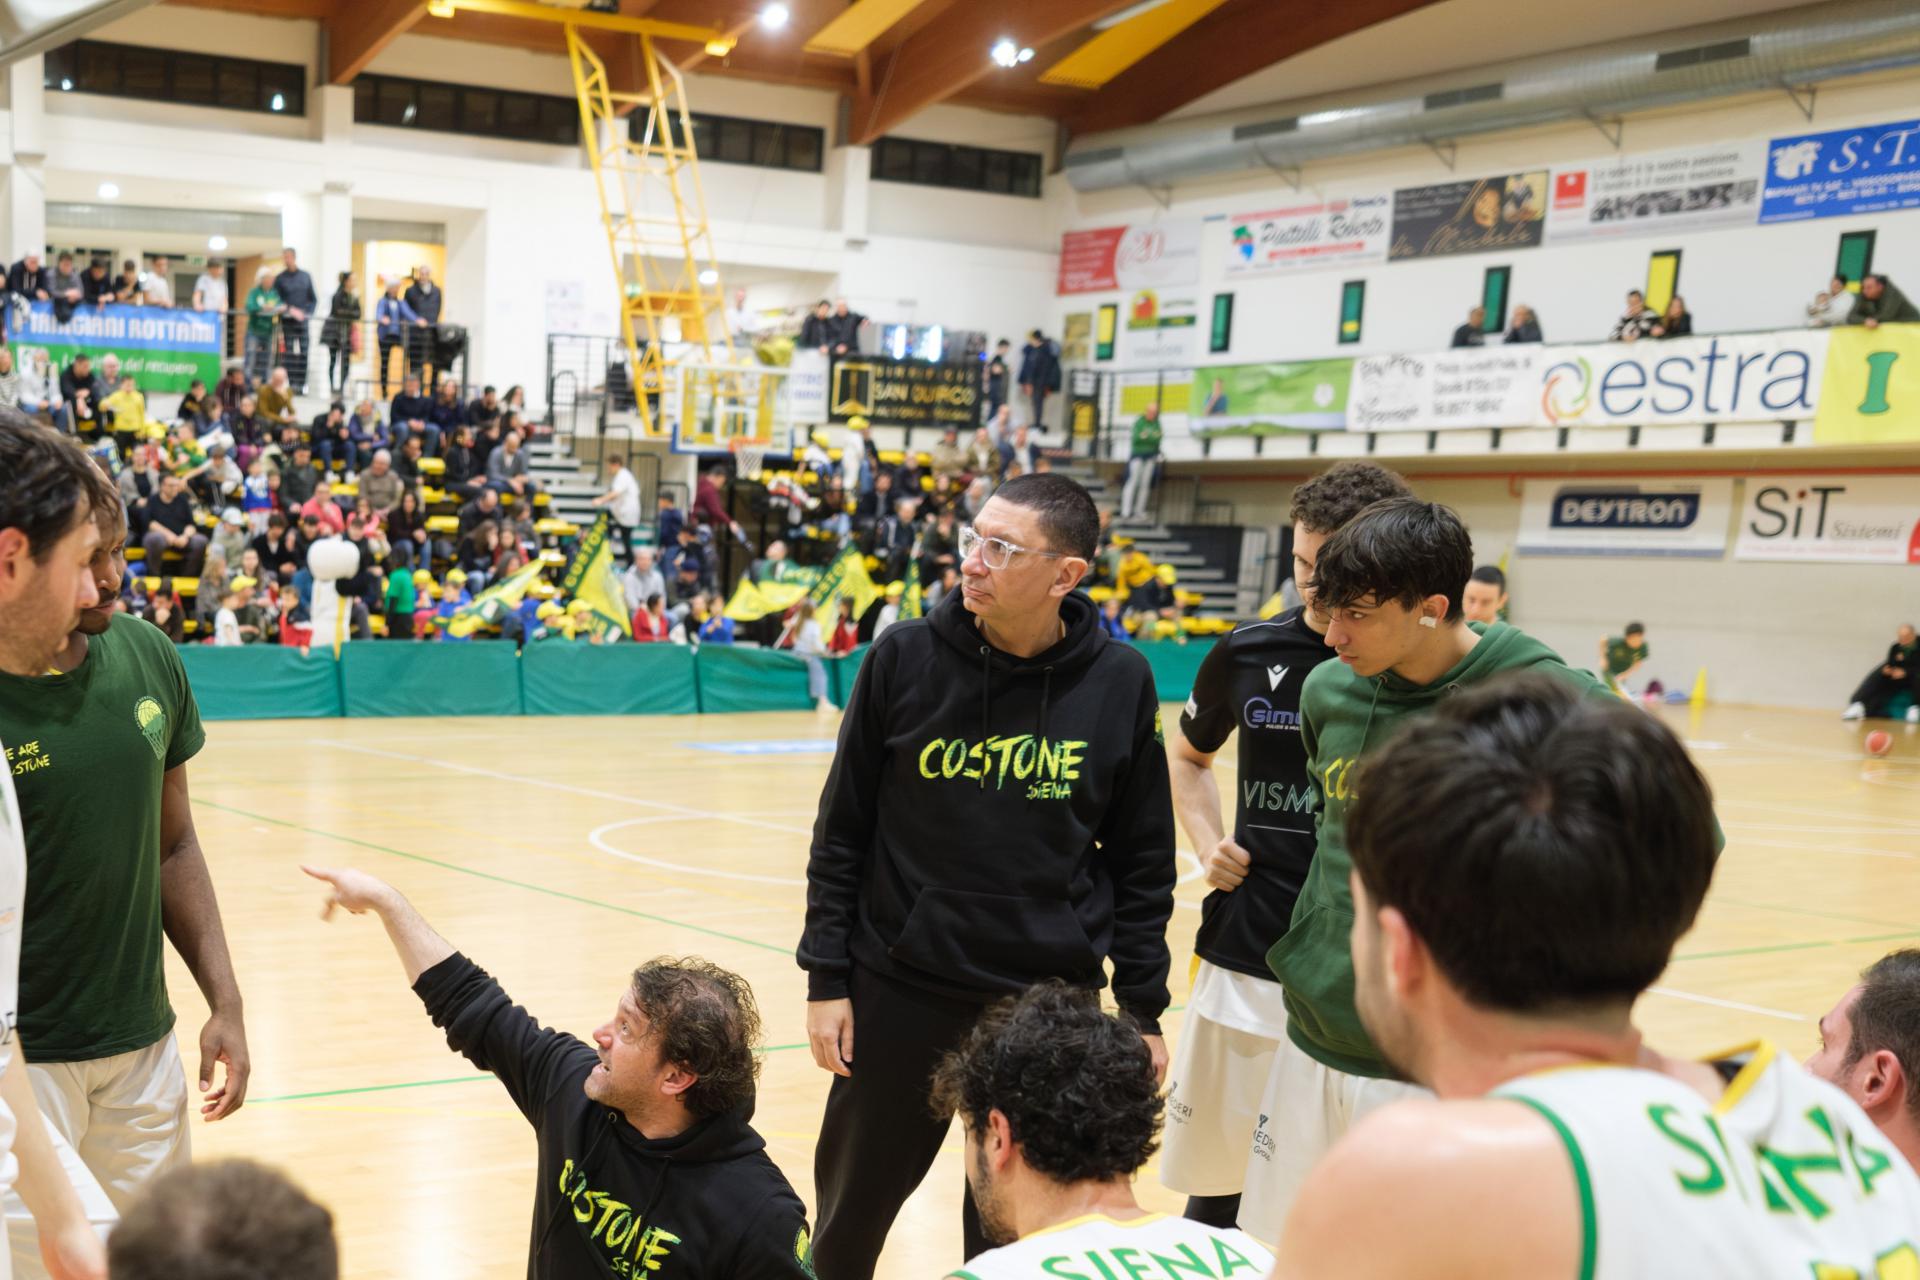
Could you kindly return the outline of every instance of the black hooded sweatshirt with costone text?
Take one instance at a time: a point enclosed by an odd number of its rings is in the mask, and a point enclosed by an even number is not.
[[[1116,1002],[1151,1033],[1169,1001],[1167,929],[1176,877],[1170,783],[1153,674],[1140,653],[1105,636],[1092,603],[1077,593],[1062,600],[1063,639],[1026,660],[992,648],[954,590],[925,618],[895,624],[867,652],[848,703],[810,847],[806,923],[797,958],[809,974],[809,1000],[845,998],[852,966],[943,995],[985,1002],[1050,977],[1092,989],[1106,985],[1103,962],[1111,958]]]
[[[600,1060],[595,1048],[570,1035],[543,1028],[525,1009],[515,1006],[495,979],[458,952],[423,973],[413,987],[451,1047],[499,1079],[538,1133],[537,1182],[527,1274],[529,1280],[628,1280],[812,1280],[811,1247],[803,1204],[765,1151],[765,1142],[750,1125],[751,1100],[732,1112],[701,1119],[673,1138],[647,1139],[617,1111],[589,1100],[582,1086]]]

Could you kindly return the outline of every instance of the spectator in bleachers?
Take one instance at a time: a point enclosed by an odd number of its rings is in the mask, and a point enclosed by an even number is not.
[[[796,347],[817,350],[824,354],[829,354],[833,339],[832,310],[829,300],[821,299],[803,323]]]
[[[683,566],[693,565],[692,581],[700,585],[710,584],[712,575],[708,551],[702,537],[701,527],[697,522],[689,520],[679,527],[674,545],[666,549],[663,567],[671,591],[673,581],[682,576]]]
[[[305,441],[299,441],[294,447],[289,460],[282,463],[280,473],[279,496],[283,508],[290,512],[298,512],[313,495],[322,477],[321,469],[314,464],[312,447]]]
[[[466,421],[470,424],[478,426],[500,418],[506,410],[500,400],[495,387],[485,386],[480,396],[469,402],[466,411]],[[523,409],[523,405],[515,408]]]
[[[633,639],[637,642],[648,643],[668,641],[673,623],[667,612],[665,596],[658,591],[645,596],[632,618]]]
[[[239,572],[241,556],[247,547],[248,537],[242,513],[238,508],[229,506],[221,509],[208,549],[210,560],[217,558],[227,565],[230,571]]]
[[[1508,604],[1507,582],[1505,573],[1495,565],[1481,565],[1474,569],[1463,591],[1462,608],[1467,621],[1491,625],[1500,620]]]
[[[893,478],[890,471],[882,469],[875,474],[871,487],[856,499],[854,518],[855,527],[863,534],[870,535],[882,518],[891,511],[894,503]]]
[[[232,574],[223,559],[209,555],[198,578],[197,588],[193,597],[192,616],[199,634],[203,636],[211,634],[217,613],[224,604]]]
[[[961,589],[961,572],[957,566],[948,566],[941,571],[937,581],[930,587],[926,589],[925,600],[925,607],[930,613],[949,592]]]
[[[881,576],[888,581],[905,578],[917,537],[915,515],[919,499],[909,496],[902,496],[894,501],[893,508],[876,522],[871,541],[871,554],[881,561]]]
[[[387,526],[386,531],[391,550],[391,565],[408,570],[431,563],[430,538],[425,526],[426,515],[417,492],[409,487],[403,487],[396,505],[386,513]]]
[[[1610,332],[1608,340],[1630,342],[1651,336],[1659,324],[1660,316],[1645,304],[1644,295],[1638,290],[1629,290],[1626,297],[1626,306],[1622,316]]]
[[[20,408],[20,377],[14,367],[11,348],[0,346],[0,408],[16,409]]]
[[[631,558],[635,530],[641,521],[641,497],[638,483],[621,454],[610,454],[606,460],[610,472],[607,491],[592,500],[592,506],[608,508],[610,528],[619,541],[622,555]]]
[[[242,398],[253,394],[252,382],[244,368],[238,364],[229,366],[215,388],[214,399],[218,413],[222,416],[232,413],[238,406]]]
[[[703,616],[698,623],[696,634],[699,642],[704,644],[733,645],[736,640],[735,622],[725,615],[722,601],[709,599]],[[701,614],[701,610],[697,605],[694,613],[698,618]]]
[[[473,430],[464,426],[456,434],[444,452],[441,485],[448,493],[468,498],[477,494],[484,485],[484,468],[474,446]],[[415,433],[404,442],[409,446],[419,445],[423,437]]]
[[[1813,301],[1806,308],[1809,326],[1816,328],[1834,327],[1846,323],[1853,299],[1850,289],[1851,280],[1844,275],[1836,273],[1831,279],[1827,288],[1816,293]]]
[[[725,501],[724,488],[728,481],[728,472],[726,466],[716,465],[706,470],[696,484],[694,504],[690,513],[691,520],[705,526],[710,532],[726,528],[735,540],[743,545],[749,543],[744,530],[730,515]]]
[[[328,385],[329,395],[344,396],[355,330],[361,318],[362,310],[354,272],[339,272],[336,289],[330,301],[328,316],[322,327],[321,344],[328,349]]]
[[[1123,600],[1117,595],[1109,597],[1101,606],[1098,627],[1107,634],[1110,639],[1125,643],[1131,643],[1132,638],[1122,619]]]
[[[708,569],[708,562],[704,556],[687,555],[677,559],[674,564],[674,573],[668,583],[668,609],[676,620],[684,616],[694,599],[712,587]]]
[[[147,530],[142,543],[146,553],[145,566],[151,573],[162,573],[163,556],[170,551],[179,552],[182,558],[177,576],[198,577],[205,560],[208,540],[195,521],[192,502],[183,480],[177,475],[169,473],[161,477],[159,492],[146,503]]]
[[[510,507],[503,503],[501,524],[503,546],[512,551],[531,549],[537,546],[534,510],[529,502],[517,502]]]
[[[1023,355],[1019,375],[1019,384],[1031,407],[1030,425],[1044,433],[1044,405],[1048,395],[1059,390],[1061,385],[1061,373],[1058,347],[1037,328],[1030,333]]]
[[[447,438],[460,426],[470,425],[465,404],[461,401],[459,384],[450,375],[440,380],[427,414],[427,421],[438,430],[440,440]]]
[[[114,389],[102,399],[101,406],[105,419],[109,422],[123,458],[129,456],[133,445],[149,435],[145,398],[139,390],[135,378],[128,373],[106,384]],[[165,430],[156,422],[156,429]]]
[[[392,447],[392,438],[388,427],[380,418],[374,400],[364,397],[357,405],[347,424],[348,438],[353,450],[353,456],[348,465],[350,470],[363,471],[369,466],[375,454]]]
[[[1163,431],[1159,418],[1159,406],[1157,402],[1147,404],[1142,414],[1133,425],[1130,451],[1122,493],[1120,516],[1130,519],[1143,515],[1146,508],[1160,463]]]
[[[134,259],[125,259],[123,263],[121,273],[115,282],[114,291],[118,302],[129,305],[139,305],[142,299],[141,294],[142,279],[138,264]]]
[[[443,292],[433,279],[432,267],[423,264],[416,268],[403,297],[416,317],[416,324],[409,332],[408,369],[416,373],[426,370],[429,381],[435,371],[435,331],[442,318]]]
[[[517,431],[507,433],[498,449],[487,460],[487,485],[503,493],[511,492],[521,501],[530,502],[537,490],[537,485],[531,480],[527,455],[521,448],[521,436]]]
[[[283,365],[274,365],[265,383],[259,388],[256,398],[260,412],[277,425],[297,422],[296,390],[289,369]]]
[[[923,589],[940,580],[946,569],[959,565],[958,536],[955,513],[951,510],[942,510],[929,527],[921,531],[917,551],[918,570]]]
[[[90,262],[82,277],[83,301],[88,304],[103,306],[117,300],[117,283],[110,273],[108,259],[95,257]]]
[[[262,265],[257,272],[255,284],[246,297],[245,308],[248,317],[244,348],[245,373],[251,381],[257,383],[265,379],[273,362],[279,323],[285,306],[274,288],[275,272],[271,266]]]
[[[52,287],[55,317],[58,322],[64,324],[70,319],[73,308],[86,300],[86,283],[83,274],[76,268],[72,254],[63,252],[57,256],[52,276]]]
[[[958,428],[949,423],[943,428],[941,440],[930,449],[931,467],[937,489],[944,490],[967,471],[967,460],[966,451],[958,441]]]
[[[295,386],[304,393],[308,385],[310,318],[318,310],[319,300],[311,276],[297,264],[296,250],[289,246],[282,251],[282,268],[274,280],[274,290],[283,306],[280,329],[289,374]]]
[[[1659,324],[1654,328],[1653,337],[1665,339],[1688,337],[1693,334],[1693,321],[1682,297],[1676,294],[1671,298]]]
[[[192,421],[198,429],[202,429],[214,419],[215,404],[208,394],[203,380],[195,378],[191,381],[175,412],[175,418]]]
[[[1874,328],[1883,323],[1920,323],[1920,310],[1883,274],[1871,274],[1862,278],[1859,296],[1855,299],[1846,324]]]
[[[5,284],[6,292],[27,301],[51,301],[54,295],[52,272],[42,264],[42,255],[37,251],[30,250],[8,269]]]
[[[498,490],[483,486],[472,500],[463,505],[458,514],[458,526],[456,536],[463,541],[475,526],[484,523],[498,524],[502,518]]]
[[[475,524],[461,542],[456,559],[457,566],[467,574],[467,584],[470,590],[479,591],[494,573],[501,549],[501,530],[498,522],[483,520]]]
[[[343,404],[336,400],[331,403],[325,412],[315,416],[309,429],[314,454],[323,473],[332,475],[336,461],[343,470],[351,471],[354,463],[354,453],[346,423],[346,412]]]
[[[207,446],[208,457],[204,473],[210,506],[220,506],[225,503],[239,501],[243,495],[245,477],[230,455],[228,447],[222,439],[215,438]]]
[[[45,414],[54,427],[66,432],[72,429],[58,378],[52,372],[46,351],[34,348],[25,364],[19,371],[17,407],[24,413],[31,415]]]
[[[975,430],[973,437],[966,450],[964,471],[974,477],[986,477],[997,480],[1001,470],[1000,454],[988,429],[984,426]]]
[[[832,631],[827,641],[828,653],[833,656],[843,656],[851,653],[859,644],[859,631],[858,620],[854,612],[854,602],[850,596],[840,596]]]
[[[383,517],[396,508],[406,488],[398,474],[392,469],[391,453],[384,449],[379,449],[372,454],[365,471],[359,478],[359,494],[369,502],[374,513]]]
[[[116,478],[116,484],[128,520],[130,544],[139,545],[146,531],[146,510],[148,501],[159,489],[160,474],[156,450],[150,445],[136,450],[134,455],[121,469]]]
[[[437,456],[440,452],[442,437],[440,429],[431,422],[433,404],[422,392],[422,385],[418,374],[410,372],[404,376],[400,393],[394,397],[389,407],[390,426],[395,440],[402,443],[413,434],[420,434],[425,442],[425,451],[428,456]]]
[[[1505,344],[1543,343],[1543,333],[1536,314],[1531,307],[1523,304],[1515,306],[1511,318],[1511,326],[1504,340]]]
[[[996,342],[992,353],[985,363],[982,386],[985,421],[991,422],[995,420],[1002,409],[1008,407],[1008,393],[1011,377],[1009,340],[1002,338]]]
[[[860,328],[867,323],[867,318],[859,313],[850,310],[847,300],[843,297],[837,299],[829,324],[831,354],[837,356],[859,352],[858,336]]]
[[[1485,344],[1485,308],[1477,305],[1470,310],[1467,320],[1455,329],[1450,344],[1451,348],[1479,347]]]
[[[381,399],[387,398],[388,393],[392,353],[406,347],[413,329],[422,323],[400,292],[401,287],[399,279],[391,279],[385,282],[383,295],[376,304],[375,324],[379,366],[378,377]],[[401,415],[394,413],[396,423]],[[403,371],[406,357],[403,352]]]
[[[157,255],[150,259],[149,270],[138,278],[141,302],[146,306],[172,309],[176,305],[173,293],[169,259],[163,255]]]
[[[335,536],[344,532],[345,526],[344,512],[334,499],[330,480],[323,475],[315,486],[312,497],[299,509],[303,517],[312,516],[322,536]]]
[[[416,489],[423,484],[425,477],[421,464],[423,453],[423,442],[417,434],[407,440],[403,446],[391,451],[393,467],[405,486]]]
[[[105,394],[88,353],[80,352],[60,375],[59,387],[61,398],[68,407],[70,428],[83,437],[95,436],[102,430],[103,422],[100,406]]]
[[[192,304],[195,311],[214,313],[223,313],[228,310],[230,301],[229,290],[225,275],[225,265],[220,259],[211,259],[193,284]]]
[[[136,612],[147,621],[162,630],[173,643],[180,644],[185,642],[185,611],[179,598],[170,588],[166,590],[152,592],[144,606]]]
[[[643,546],[634,548],[632,562],[621,579],[626,600],[642,601],[654,594],[664,594],[666,589],[665,577],[655,565],[655,554],[652,548]]]

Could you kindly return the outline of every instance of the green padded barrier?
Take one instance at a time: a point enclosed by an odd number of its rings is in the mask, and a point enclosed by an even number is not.
[[[1135,645],[1147,659],[1154,675],[1158,696],[1162,702],[1183,702],[1189,697],[1196,674],[1215,641],[1208,639],[1182,643],[1174,641],[1148,641]]]
[[[424,643],[397,641],[363,641],[346,644],[342,653],[343,705],[347,716],[416,716],[517,715],[522,713],[520,662],[513,645],[504,642]]]
[[[829,679],[829,698],[837,707],[844,708],[849,700],[861,664],[871,646],[867,644],[859,644],[847,655],[829,660],[827,664]]]
[[[547,642],[530,644],[520,659],[524,713],[530,715],[612,715],[693,714],[699,711],[694,655],[686,646],[664,643],[618,643],[611,645]]]
[[[704,645],[696,655],[701,711],[711,713],[746,711],[809,710],[813,705],[808,695],[806,669],[802,659],[788,653],[719,645]],[[832,674],[829,670],[829,694],[832,690]]]
[[[178,648],[203,720],[219,720],[336,717],[344,713],[338,665],[329,652],[317,649],[304,658],[298,649],[266,644],[223,648],[197,644]]]

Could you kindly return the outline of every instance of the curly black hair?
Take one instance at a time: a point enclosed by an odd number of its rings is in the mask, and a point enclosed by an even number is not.
[[[682,1094],[683,1104],[698,1118],[724,1114],[752,1100],[760,1064],[753,1051],[762,1031],[753,992],[744,978],[701,958],[657,957],[635,970],[632,982],[634,1000],[649,1021],[663,1059],[695,1074],[698,1080]]]
[[[1409,496],[1411,491],[1399,474],[1377,464],[1361,460],[1346,460],[1337,463],[1295,489],[1291,501],[1290,523],[1300,524],[1308,531],[1324,535],[1336,532],[1362,510],[1377,501],[1388,498]]]
[[[116,1226],[108,1243],[108,1263],[115,1280],[247,1280],[268,1275],[283,1280],[336,1280],[339,1274],[338,1251],[332,1215],[280,1172],[247,1159],[184,1165],[153,1181]]]
[[[941,1062],[933,1078],[932,1103],[936,1116],[958,1115],[976,1137],[985,1133],[992,1110],[1003,1113],[1029,1167],[1058,1182],[1102,1181],[1134,1174],[1156,1151],[1164,1104],[1139,1026],[1128,1016],[1104,1013],[1096,993],[1051,980],[987,1008],[964,1042]]]
[[[1411,611],[1433,595],[1444,596],[1448,602],[1446,621],[1460,618],[1465,585],[1474,570],[1471,536],[1455,512],[1441,504],[1423,502],[1410,496],[1383,500],[1368,507],[1332,535],[1319,551],[1314,572],[1314,594],[1321,609],[1343,609],[1370,599],[1376,604],[1394,602]]]
[[[91,517],[91,502],[100,477],[99,468],[76,443],[13,409],[0,407],[0,529],[17,528],[25,535],[33,561],[42,565],[67,532]]]

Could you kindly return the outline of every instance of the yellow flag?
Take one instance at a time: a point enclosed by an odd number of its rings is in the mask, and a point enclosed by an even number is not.
[[[468,604],[459,608],[444,625],[448,634],[458,638],[468,637],[484,626],[497,625],[502,618],[520,605],[527,591],[540,576],[545,566],[536,560],[484,590]]]
[[[603,511],[581,539],[561,585],[562,592],[573,600],[586,602],[591,610],[586,623],[604,640],[620,637],[632,639],[631,613],[625,600],[623,586],[616,570],[609,532],[610,516]]]
[[[841,596],[847,596],[853,601],[855,618],[862,616],[882,593],[866,569],[864,558],[856,548],[850,546],[837,558],[810,593],[817,607],[825,611]]]

